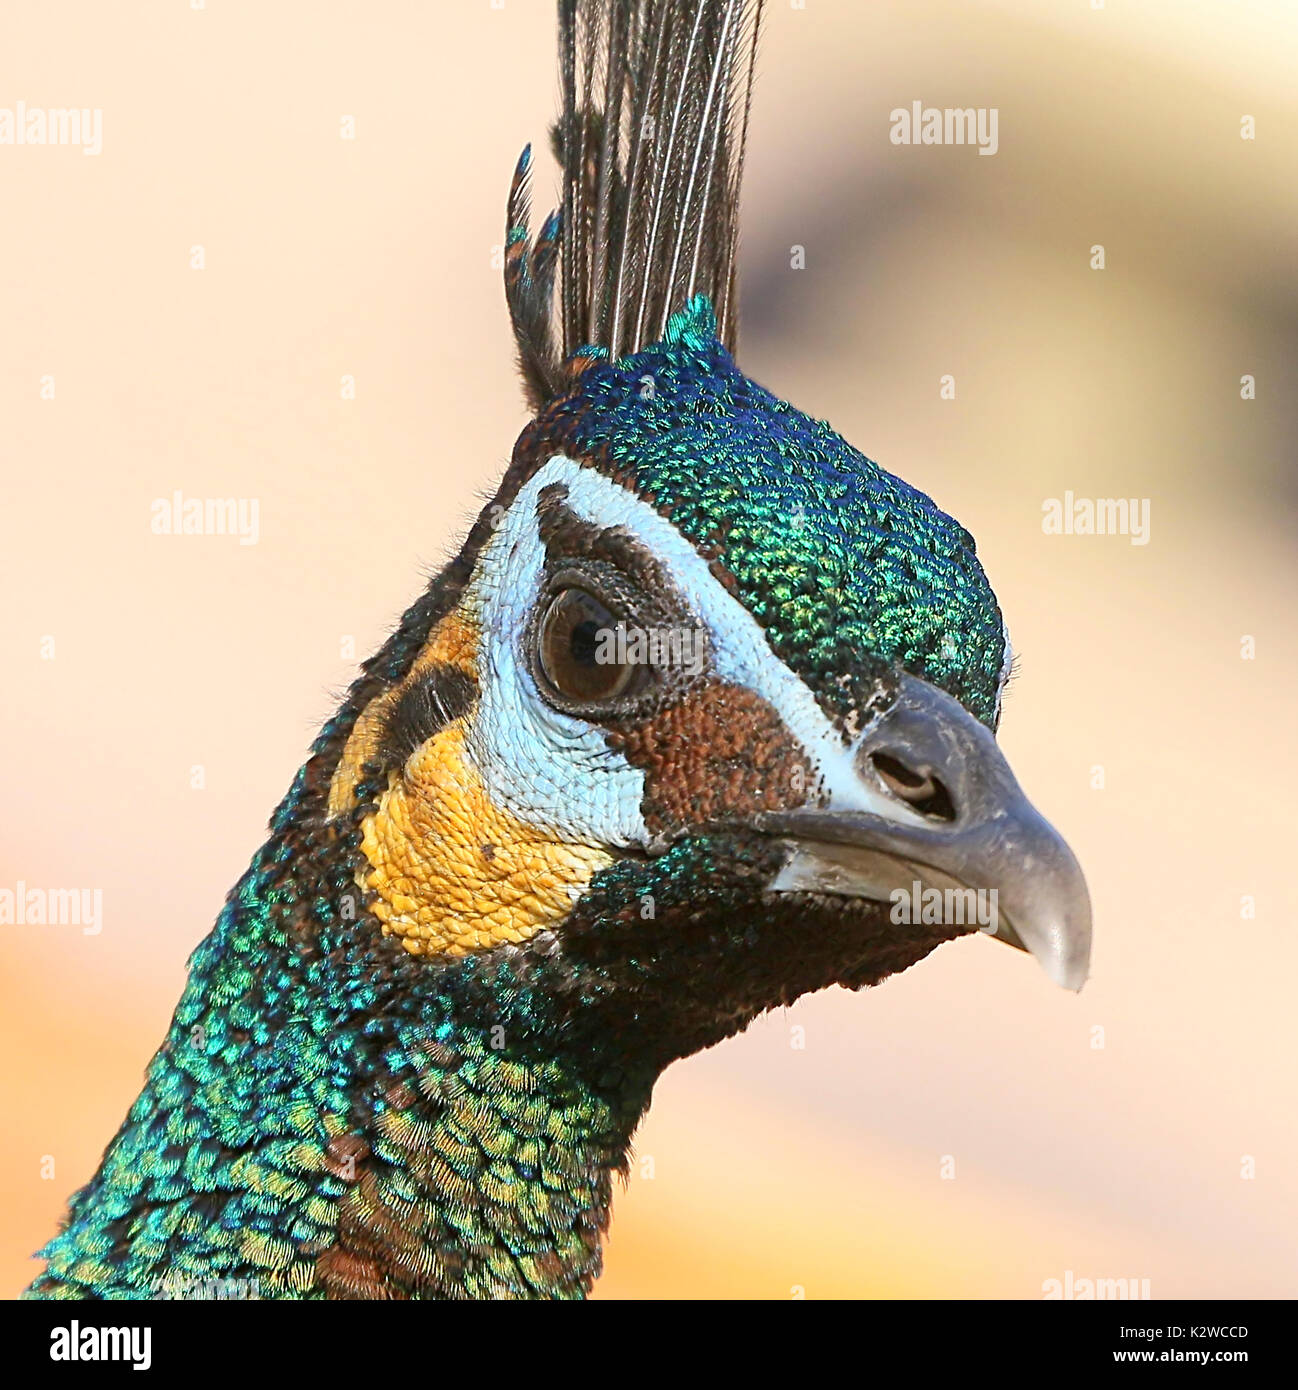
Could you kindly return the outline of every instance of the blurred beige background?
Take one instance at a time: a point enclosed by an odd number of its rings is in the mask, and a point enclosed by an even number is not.
[[[981,938],[957,944],[869,995],[821,994],[667,1073],[638,1146],[649,1159],[618,1200],[601,1296],[1040,1296],[1048,1278],[1149,1278],[1153,1295],[1298,1295],[1293,835],[1298,291],[1298,11],[1262,0],[946,3],[771,2],[753,121],[744,256],[745,368],[939,500],[974,532],[1021,656],[1001,738],[1028,792],[1068,835],[1088,872],[1097,916],[1093,980],[1079,998],[1054,989],[1028,959]],[[6,12],[0,105],[101,107],[103,151],[0,145],[0,446],[6,734],[0,883],[103,887],[104,929],[0,925],[4,1142],[0,1147],[0,1293],[11,1297],[129,1105],[182,986],[185,957],[208,928],[337,693],[467,527],[524,425],[494,253],[516,153],[544,133],[556,97],[548,0],[454,3],[40,3],[18,0]],[[999,152],[890,145],[888,112],[913,103],[999,109]],[[151,502],[175,492],[259,500],[259,542],[151,534]],[[1150,499],[1151,541],[1042,534],[1042,501],[1065,493]]]

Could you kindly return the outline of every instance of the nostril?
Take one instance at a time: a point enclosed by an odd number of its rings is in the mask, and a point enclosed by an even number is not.
[[[930,773],[917,772],[888,754],[878,752],[871,754],[871,760],[882,781],[891,793],[911,805],[922,814],[930,818],[951,822],[956,818],[954,805],[944,784]]]

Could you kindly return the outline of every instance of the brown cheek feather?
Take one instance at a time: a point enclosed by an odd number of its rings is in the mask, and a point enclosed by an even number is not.
[[[759,811],[792,808],[805,803],[815,780],[810,760],[772,706],[755,692],[713,679],[696,686],[683,698],[638,722],[610,731],[609,744],[646,775],[642,812],[648,829],[657,834],[669,833],[702,823],[747,817]]]

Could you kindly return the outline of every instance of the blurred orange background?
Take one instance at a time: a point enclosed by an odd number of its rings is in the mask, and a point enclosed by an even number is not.
[[[1039,1296],[1050,1278],[1148,1278],[1153,1295],[1298,1295],[1294,829],[1295,554],[1298,295],[1298,10],[1263,0],[947,3],[770,2],[746,171],[742,360],[746,370],[927,492],[973,531],[1021,657],[1000,737],[1027,791],[1068,837],[1087,871],[1095,907],[1093,980],[1078,998],[1055,989],[1029,959],[982,938],[957,943],[874,992],[811,997],[664,1076],[616,1212],[600,1296]],[[545,0],[358,6],[305,1],[10,5],[0,69],[0,105],[101,107],[103,151],[0,145],[0,380],[6,741],[0,884],[101,886],[104,928],[0,925],[4,1143],[0,1148],[0,1295],[13,1296],[133,1098],[183,984],[185,957],[205,933],[339,691],[467,528],[525,423],[497,266],[507,182],[522,144],[543,139],[556,97],[552,6]],[[914,103],[999,110],[999,151],[891,145],[888,112]],[[152,534],[150,505],[175,492],[259,500],[259,542]],[[1151,541],[1042,534],[1042,502],[1064,495],[1150,499]]]

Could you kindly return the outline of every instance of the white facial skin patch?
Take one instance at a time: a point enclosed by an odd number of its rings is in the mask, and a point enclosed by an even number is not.
[[[643,820],[644,774],[608,745],[604,728],[553,708],[538,691],[525,648],[531,617],[542,595],[547,557],[536,509],[543,490],[558,483],[566,489],[566,505],[579,519],[601,528],[623,528],[662,564],[708,630],[715,674],[723,681],[752,691],[774,708],[807,755],[833,806],[909,820],[912,813],[858,776],[850,750],[805,685],[772,651],[759,624],[710,571],[707,563],[672,524],[624,487],[560,454],[549,460],[521,489],[480,554],[464,600],[482,634],[477,659],[481,695],[464,750],[497,803],[519,819],[573,843],[647,847],[653,839]]]

